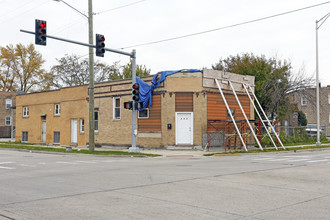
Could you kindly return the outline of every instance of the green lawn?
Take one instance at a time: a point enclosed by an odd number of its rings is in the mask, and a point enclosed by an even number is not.
[[[236,154],[241,153],[256,153],[269,152],[288,151],[295,151],[309,149],[315,149],[326,148],[330,148],[330,145],[315,146],[315,143],[314,145],[304,146],[299,147],[299,146],[292,147],[288,146],[285,146],[285,149],[284,149],[280,147],[279,146],[277,151],[275,148],[264,148],[264,150],[256,149],[252,149],[247,151],[243,150],[235,151],[222,152],[218,153],[212,153],[204,154],[204,156],[224,155]]]
[[[2,143],[1,142],[0,147],[1,148],[22,149],[32,151],[44,151],[53,152],[74,153],[88,154],[101,155],[107,155],[124,156],[145,157],[155,157],[160,156],[162,155],[152,154],[136,153],[132,153],[120,151],[104,151],[96,150],[93,152],[89,152],[89,150],[85,149],[72,149],[72,151],[66,151],[66,147],[59,147],[59,148],[44,146],[35,146],[26,144],[16,143]]]

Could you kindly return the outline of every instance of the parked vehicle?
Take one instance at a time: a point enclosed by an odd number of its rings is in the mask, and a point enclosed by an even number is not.
[[[318,136],[317,135],[317,125],[315,124],[307,124],[306,129],[305,129],[309,136],[314,137]],[[320,134],[323,134],[324,132],[324,131],[321,127],[320,129]]]

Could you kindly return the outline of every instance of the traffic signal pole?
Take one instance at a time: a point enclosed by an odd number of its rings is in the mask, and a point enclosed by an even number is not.
[[[137,131],[136,127],[137,123],[137,115],[136,110],[137,105],[135,104],[139,101],[134,99],[132,100],[133,102],[132,119],[132,145],[129,149],[129,152],[133,152],[138,153],[140,148],[136,147],[136,141]],[[133,50],[132,53],[132,88],[136,81],[136,50]]]
[[[80,42],[63,38],[58,37],[49,35],[44,35],[48,38],[54,39],[57,40],[66,42],[75,44],[89,47],[94,48],[96,48],[96,45]],[[104,48],[106,52],[107,51],[120,54],[123,55],[130,56],[133,60],[133,53],[134,49],[131,53],[114,49],[109,48]],[[35,35],[35,32],[24,30],[21,29],[20,32],[22,32]]]

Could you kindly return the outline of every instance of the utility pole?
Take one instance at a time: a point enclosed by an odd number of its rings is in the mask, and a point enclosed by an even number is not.
[[[94,59],[93,48],[89,46],[89,152],[93,152],[95,147],[94,130],[95,125],[94,122]],[[89,44],[93,44],[93,15],[92,4],[92,0],[88,0],[88,14],[89,34]]]
[[[320,138],[320,104],[319,89],[320,85],[319,84],[319,73],[318,54],[318,30],[322,25],[330,16],[330,12],[329,12],[319,20],[316,20],[316,59],[316,102],[317,112],[316,110],[317,118],[317,139],[316,146],[320,146],[321,145]],[[320,24],[319,26],[319,22],[323,22]]]

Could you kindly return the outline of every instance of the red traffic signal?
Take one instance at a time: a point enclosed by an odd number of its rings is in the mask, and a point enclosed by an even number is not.
[[[133,108],[133,102],[131,101],[127,102],[124,102],[124,109],[127,109],[132,110]]]
[[[96,56],[103,57],[104,57],[105,49],[105,42],[104,44],[105,39],[104,35],[96,34]]]
[[[134,101],[138,101],[139,99],[139,85],[140,84],[136,83],[132,85],[132,98]]]
[[[42,22],[40,25],[40,27],[41,29],[46,28],[46,22]]]
[[[40,45],[46,45],[46,21],[36,19],[35,22],[35,44]]]

